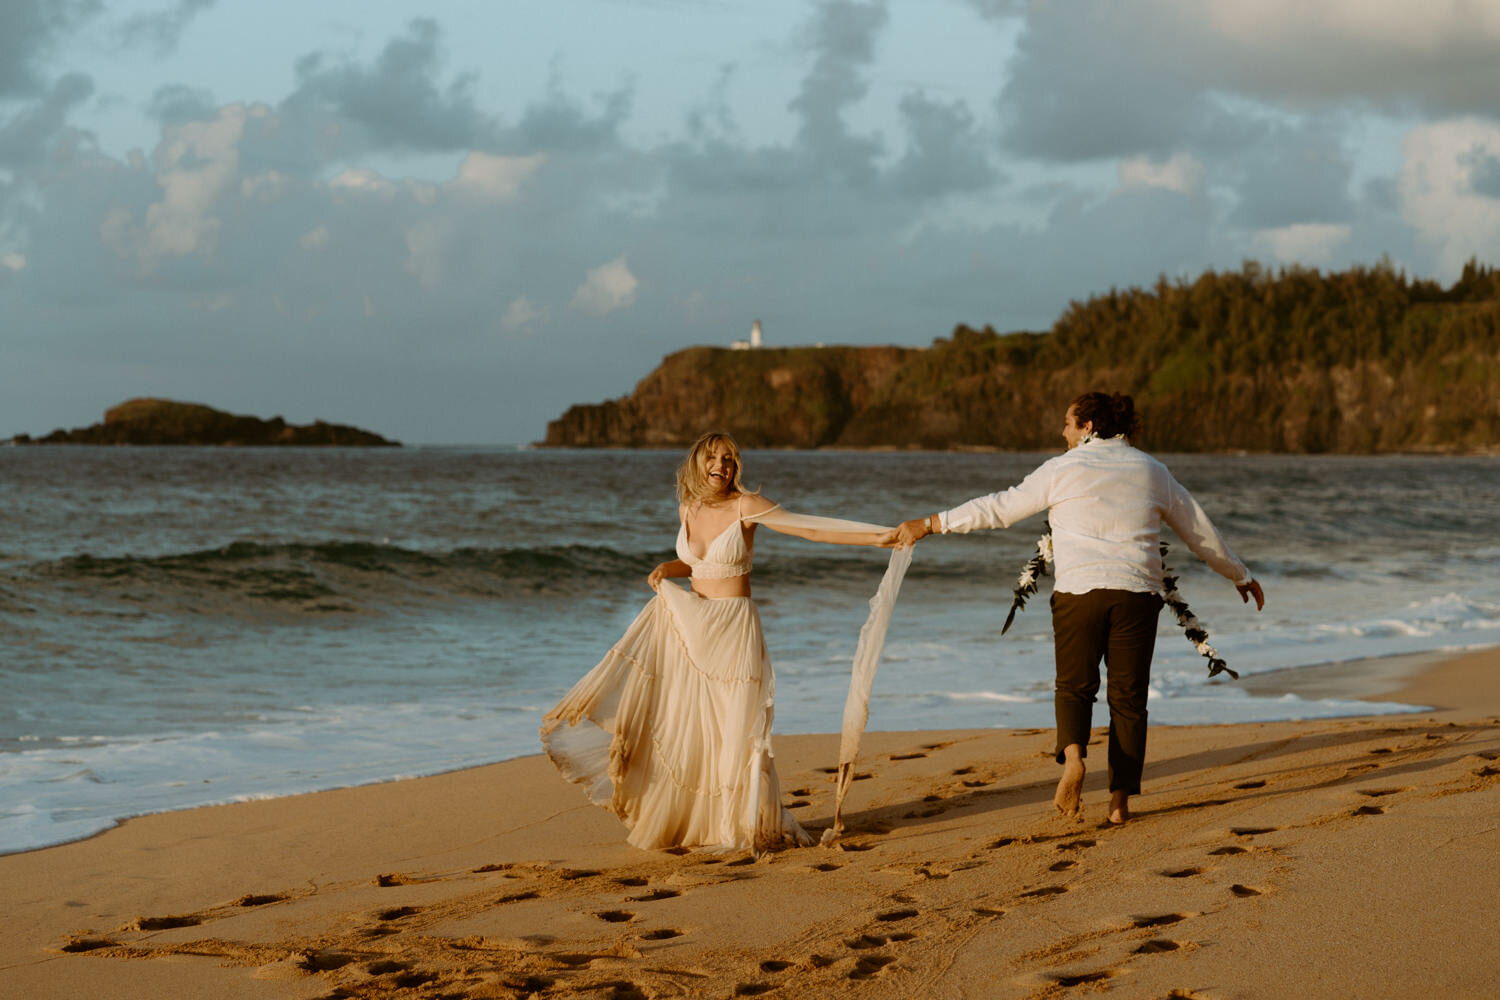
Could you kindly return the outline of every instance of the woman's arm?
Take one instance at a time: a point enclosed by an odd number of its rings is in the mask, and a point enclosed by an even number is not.
[[[796,522],[821,521],[831,524],[837,523],[832,519],[791,515],[779,510],[779,505],[757,494],[747,494],[742,504],[743,516],[754,525],[763,525],[777,532],[819,543],[891,547],[895,534],[889,529],[873,525],[845,528],[830,528]],[[785,520],[777,516],[785,514]]]
[[[680,559],[676,559],[660,564],[649,574],[647,580],[648,584],[653,590],[657,590],[662,580],[669,577],[678,578],[691,576],[691,567]]]

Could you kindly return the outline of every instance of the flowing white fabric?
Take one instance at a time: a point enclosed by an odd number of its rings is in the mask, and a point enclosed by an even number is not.
[[[811,839],[781,803],[771,744],[775,680],[764,642],[759,613],[750,597],[707,599],[666,581],[607,655],[544,718],[540,733],[545,750],[566,779],[582,785],[591,801],[616,813],[630,830],[629,843],[644,848],[684,846],[723,850],[750,848],[758,853],[773,847],[810,844]],[[869,698],[894,603],[912,554],[910,549],[895,549],[859,638],[843,720],[834,825],[822,841],[831,844],[843,829],[841,812],[868,713]],[[742,519],[795,534],[800,530],[844,533],[888,530],[880,525],[790,513],[777,507]]]

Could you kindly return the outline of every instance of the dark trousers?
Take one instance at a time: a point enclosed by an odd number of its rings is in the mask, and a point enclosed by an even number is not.
[[[1057,726],[1056,760],[1063,763],[1065,746],[1079,744],[1085,757],[1090,734],[1092,709],[1100,684],[1099,664],[1102,658],[1107,670],[1107,700],[1110,712],[1108,757],[1110,790],[1139,794],[1146,744],[1148,690],[1158,615],[1163,603],[1157,594],[1099,588],[1082,595],[1054,592],[1051,599],[1056,662],[1055,707]]]

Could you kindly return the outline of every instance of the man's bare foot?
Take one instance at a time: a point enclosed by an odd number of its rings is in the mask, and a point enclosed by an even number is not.
[[[1111,791],[1110,810],[1108,818],[1108,822],[1113,825],[1120,825],[1126,823],[1129,819],[1128,793],[1120,791]]]
[[[1086,772],[1086,768],[1080,755],[1071,752],[1066,755],[1063,773],[1057,787],[1054,799],[1054,806],[1063,817],[1073,817],[1079,815],[1082,788]]]

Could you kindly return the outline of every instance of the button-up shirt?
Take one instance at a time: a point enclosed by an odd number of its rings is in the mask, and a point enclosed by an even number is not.
[[[1194,553],[1221,575],[1239,585],[1248,584],[1253,576],[1222,538],[1198,503],[1159,461],[1119,437],[1088,440],[1043,464],[1013,488],[971,500],[939,515],[942,532],[966,533],[978,529],[1005,528],[1048,509],[1054,549],[1055,591],[1074,594],[1103,589],[1161,593],[1163,574],[1159,545],[1161,523],[1166,523]]]

